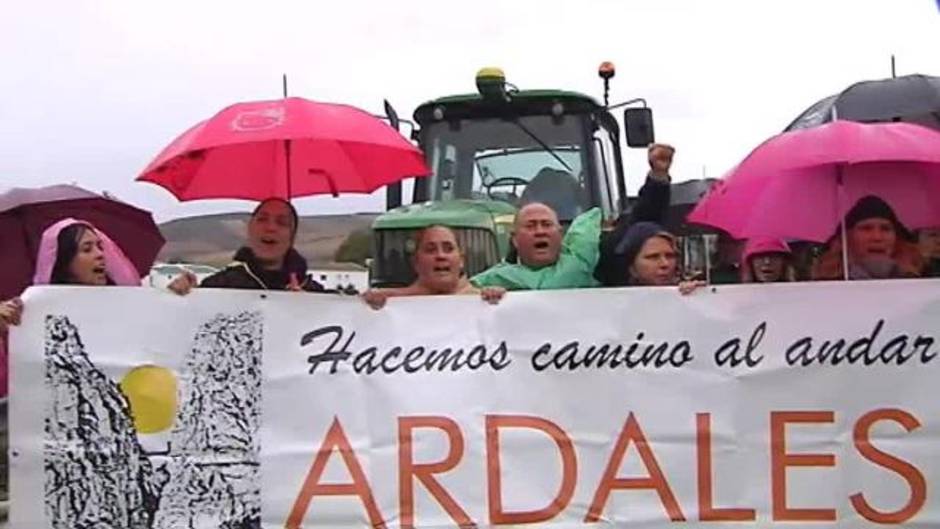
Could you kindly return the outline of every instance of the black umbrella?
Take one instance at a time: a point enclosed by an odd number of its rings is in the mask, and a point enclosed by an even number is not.
[[[850,86],[838,94],[827,97],[819,101],[806,110],[787,127],[785,131],[814,127],[836,119],[864,122],[900,121],[918,123],[940,130],[940,77],[913,74],[894,78],[858,82]]]
[[[667,230],[676,235],[689,235],[695,233],[715,233],[712,228],[690,225],[685,222],[685,218],[698,202],[709,190],[717,179],[711,178],[703,178],[672,184],[670,191],[670,203],[662,223]],[[637,197],[628,197],[628,208],[632,209],[637,201]]]

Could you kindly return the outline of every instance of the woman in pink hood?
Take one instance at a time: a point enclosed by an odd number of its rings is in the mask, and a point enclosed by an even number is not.
[[[71,218],[58,221],[43,232],[37,257],[33,285],[45,285],[49,284],[101,286],[111,285],[130,286],[140,286],[141,279],[135,267],[116,243],[105,234],[87,222]],[[23,303],[19,298],[0,303],[0,396],[7,395],[7,362],[6,335],[8,325],[18,325],[23,311]]]
[[[783,240],[770,238],[754,238],[747,241],[741,259],[740,270],[742,283],[765,283],[795,281],[795,273],[792,263],[792,253],[787,243]]]

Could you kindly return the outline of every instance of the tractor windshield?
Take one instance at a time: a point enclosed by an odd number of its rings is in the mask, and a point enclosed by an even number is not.
[[[533,202],[542,202],[552,206],[563,220],[570,220],[591,206],[592,176],[583,169],[590,166],[584,146],[589,143],[583,118],[570,115],[560,119],[549,116],[521,116],[512,121],[500,118],[470,119],[433,123],[424,128],[422,141],[433,175],[430,182],[430,198],[434,200],[477,199],[499,200],[518,206]]]

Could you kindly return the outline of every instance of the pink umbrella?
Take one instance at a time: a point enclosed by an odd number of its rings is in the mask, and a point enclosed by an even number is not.
[[[689,215],[687,221],[720,228],[736,238],[768,237],[824,242],[835,234],[845,214],[857,200],[867,195],[876,195],[888,202],[907,227],[915,228],[940,225],[940,132],[917,125],[904,123],[865,124],[845,121],[836,121],[815,128],[793,131],[773,137],[752,151],[748,157],[716,184]]]
[[[430,173],[420,151],[393,129],[368,113],[350,106],[315,102],[299,98],[287,98],[278,100],[241,103],[230,106],[209,119],[196,125],[177,138],[156,157],[136,180],[159,184],[181,200],[212,198],[236,198],[261,200],[271,197],[287,198],[319,194],[366,193],[408,177],[425,176]]]

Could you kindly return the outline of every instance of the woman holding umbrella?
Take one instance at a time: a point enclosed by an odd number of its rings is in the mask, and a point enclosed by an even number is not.
[[[859,200],[849,211],[844,219],[846,236],[848,243],[847,252],[843,252],[841,236],[837,234],[830,241],[825,252],[813,268],[814,280],[831,280],[842,279],[845,275],[842,265],[843,253],[848,255],[848,279],[878,279],[919,277],[923,266],[922,258],[907,229],[898,219],[892,208],[881,198],[870,195]]]
[[[769,139],[755,149],[702,199],[686,220],[719,228],[736,238],[771,237],[828,243],[828,250],[815,266],[813,279],[916,277],[921,273],[918,264],[921,260],[908,240],[907,226],[920,227],[940,225],[940,209],[932,198],[940,195],[940,135],[934,130],[907,123],[858,123],[838,120],[818,127],[785,133]],[[840,258],[849,264],[843,267]]]
[[[117,285],[122,286],[139,286],[141,281],[137,270],[118,245],[105,234],[87,222],[67,217],[43,231],[32,285],[44,285],[49,284],[99,286]],[[0,348],[2,375],[0,379],[0,397],[7,394],[6,329],[9,325],[18,325],[24,308],[21,300],[15,298],[0,304]]]
[[[0,225],[4,234],[0,241],[0,268],[4,275],[0,290],[3,297],[16,296],[29,285],[54,284],[101,286],[106,285],[140,285],[140,270],[148,270],[163,241],[150,214],[122,203],[69,186],[55,186],[41,189],[15,189],[0,195]],[[6,398],[8,393],[7,326],[19,325],[24,309],[24,303],[16,297],[0,303],[0,421],[0,458],[7,459]],[[122,248],[100,228],[104,228],[115,238],[127,246]],[[66,218],[70,215],[84,219]],[[6,495],[4,486],[0,493]]]
[[[210,288],[252,289],[257,290],[284,290],[321,292],[325,289],[307,276],[307,262],[293,247],[298,227],[299,217],[294,207],[284,199],[270,198],[261,202],[252,213],[247,229],[247,244],[236,252],[232,263],[223,270],[204,279],[199,286]],[[196,286],[196,276],[188,272],[173,280],[167,288],[183,296]]]
[[[245,102],[229,106],[181,134],[153,160],[137,179],[163,186],[180,200],[215,198],[235,198],[262,201],[249,221],[247,244],[236,253],[234,263],[225,270],[203,281],[201,287],[321,291],[322,287],[306,278],[306,262],[292,247],[299,223],[297,213],[288,201],[296,197],[327,194],[338,196],[343,193],[368,193],[406,178],[431,174],[421,152],[398,132],[370,114],[354,107],[316,102],[294,97],[277,100]],[[174,280],[169,287],[183,295],[197,285],[195,275],[187,274]]]

